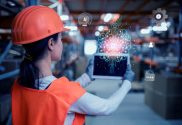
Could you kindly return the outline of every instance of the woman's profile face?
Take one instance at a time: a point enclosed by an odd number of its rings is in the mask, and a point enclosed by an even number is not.
[[[63,48],[62,39],[61,41],[62,37],[60,32],[58,35],[58,38],[56,43],[55,41],[54,48],[51,55],[52,61],[59,61],[61,58]]]

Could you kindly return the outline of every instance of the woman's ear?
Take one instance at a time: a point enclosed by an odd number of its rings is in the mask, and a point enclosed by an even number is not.
[[[55,43],[52,37],[51,39],[49,39],[48,44],[48,48],[51,52],[54,48]]]

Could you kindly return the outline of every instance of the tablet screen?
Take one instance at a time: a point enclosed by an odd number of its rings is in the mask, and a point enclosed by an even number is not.
[[[128,57],[126,56],[119,60],[113,59],[107,59],[103,57],[105,56],[101,55],[95,55],[94,58],[94,65],[93,76],[106,76],[117,77],[121,77],[119,78],[123,77],[126,71],[127,63],[127,59]]]

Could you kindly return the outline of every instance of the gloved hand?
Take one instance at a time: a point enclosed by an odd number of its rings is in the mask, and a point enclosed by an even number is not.
[[[127,68],[125,73],[124,76],[124,80],[127,80],[131,82],[134,80],[135,73],[133,72],[131,68],[131,64],[127,64]]]
[[[86,73],[89,77],[91,81],[95,80],[96,79],[92,78],[93,74],[93,62],[94,64],[93,60],[94,62],[93,57],[91,57],[88,62],[87,68],[86,69]]]

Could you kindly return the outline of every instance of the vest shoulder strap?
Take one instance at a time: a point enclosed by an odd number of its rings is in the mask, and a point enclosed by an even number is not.
[[[61,78],[54,80],[52,84],[51,84],[47,90],[49,92],[53,94],[60,99],[65,100],[65,102],[71,105],[72,104],[83,95],[86,91],[85,89],[81,87],[79,83],[70,81],[65,77],[61,77]]]

